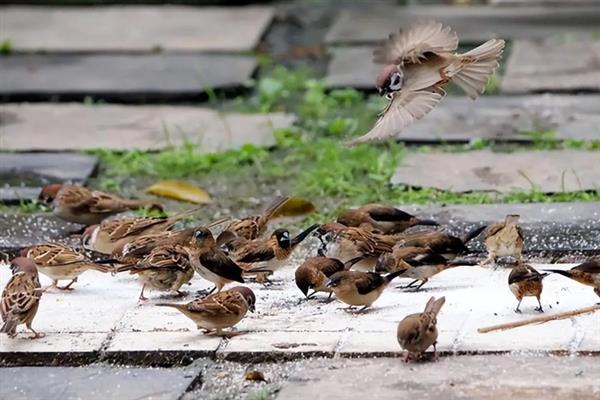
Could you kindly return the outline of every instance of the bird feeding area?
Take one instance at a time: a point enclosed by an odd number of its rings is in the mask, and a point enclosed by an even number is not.
[[[51,359],[69,363],[90,363],[103,359],[143,363],[153,359],[165,363],[177,363],[190,357],[207,356],[235,360],[291,359],[312,356],[399,356],[404,353],[396,341],[396,329],[399,321],[409,314],[422,311],[430,296],[446,296],[446,302],[438,317],[439,335],[437,349],[440,354],[515,352],[545,352],[573,354],[596,353],[600,347],[600,312],[574,318],[483,334],[476,332],[478,328],[537,317],[541,314],[533,309],[538,305],[534,297],[526,297],[521,304],[521,315],[514,312],[517,302],[507,285],[510,269],[474,266],[461,266],[449,269],[435,276],[418,292],[396,288],[407,284],[410,280],[398,278],[391,283],[372,307],[359,314],[347,313],[343,309],[346,305],[337,301],[326,302],[327,294],[319,294],[307,301],[294,283],[294,269],[309,255],[316,253],[316,239],[309,239],[285,266],[273,275],[271,287],[249,281],[246,285],[256,294],[256,313],[249,313],[234,329],[239,335],[228,339],[203,335],[191,321],[175,310],[154,306],[159,302],[187,302],[200,290],[208,289],[212,285],[196,276],[189,285],[181,288],[189,293],[185,299],[170,298],[160,292],[148,292],[149,301],[138,302],[139,284],[134,276],[102,274],[95,271],[83,273],[72,291],[64,292],[52,289],[43,294],[34,324],[35,329],[46,334],[44,338],[31,340],[22,325],[15,340],[2,336],[0,342],[2,357],[8,364],[41,364]],[[598,300],[591,288],[557,275],[544,278],[544,290],[540,298],[546,314],[559,313],[594,305]],[[570,269],[575,264],[532,265],[539,270],[546,268]],[[10,271],[3,264],[0,268],[0,283],[3,287],[10,277]],[[52,283],[45,276],[39,275],[43,288]]]

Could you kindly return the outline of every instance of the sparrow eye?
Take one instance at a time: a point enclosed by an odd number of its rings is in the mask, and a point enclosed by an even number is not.
[[[391,75],[390,79],[390,83],[389,88],[392,90],[397,91],[395,90],[400,90],[402,85],[402,76],[399,72],[395,72]]]

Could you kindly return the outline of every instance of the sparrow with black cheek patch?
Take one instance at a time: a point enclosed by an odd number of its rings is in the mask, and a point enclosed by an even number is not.
[[[520,263],[524,244],[524,237],[521,229],[518,224],[520,215],[507,215],[504,222],[495,223],[488,226],[483,233],[484,237],[484,242],[488,252],[488,258],[481,264],[486,264],[491,262],[495,262],[498,257],[515,257]]]
[[[298,245],[304,241],[319,225],[312,225],[291,239],[289,232],[285,229],[278,229],[273,232],[270,238],[266,240],[260,239],[249,241],[234,252],[231,256],[235,261],[250,266],[244,270],[248,274],[259,273],[257,280],[264,281],[267,274],[273,273],[286,264],[289,258]]]
[[[337,223],[328,223],[320,226],[318,230],[322,244],[319,254],[333,257],[345,262],[357,258],[361,259],[352,267],[356,270],[365,271],[373,271],[378,258],[382,253],[391,252],[397,240],[396,236],[379,234],[362,228],[350,227]]]
[[[232,327],[242,320],[248,311],[253,312],[255,311],[256,298],[252,290],[246,287],[239,286],[195,300],[186,304],[178,304],[160,303],[156,306],[170,307],[175,308],[195,323],[198,329],[204,329],[204,334],[220,336],[230,337],[240,334],[232,332],[223,332],[223,329]]]
[[[148,300],[144,295],[144,291],[147,287],[152,290],[176,292],[180,296],[185,294],[179,290],[185,284],[189,282],[193,277],[194,273],[190,259],[190,253],[185,247],[177,245],[172,246],[167,245],[154,248],[147,256],[133,264],[123,266],[116,268],[115,272],[119,273],[128,271],[132,274],[137,275],[142,284],[142,289],[138,300]]]
[[[341,271],[349,270],[355,262],[359,262],[359,258],[354,259],[344,263],[337,259],[320,256],[309,258],[296,269],[295,274],[295,283],[308,300],[317,293],[322,292],[329,293],[328,301],[333,293],[332,289],[326,286],[328,279],[334,274]],[[308,290],[314,290],[309,295]]]
[[[82,236],[82,244],[86,249],[105,254],[113,254],[115,249],[122,247],[126,244],[146,235],[156,234],[160,235],[171,229],[177,222],[202,210],[202,207],[196,207],[168,217],[134,217],[105,221],[100,224],[89,226],[84,232]]]
[[[186,248],[189,251],[192,268],[203,278],[216,285],[209,293],[215,291],[220,292],[224,286],[234,281],[244,283],[243,272],[239,265],[226,255],[218,246],[210,230],[205,227],[201,227],[194,230],[192,239]]]
[[[358,227],[372,230],[376,230],[384,234],[389,234],[400,233],[413,226],[419,225],[432,226],[436,226],[439,224],[434,221],[421,219],[394,207],[380,204],[369,204],[353,209],[346,209],[340,212],[337,218],[337,222],[350,227]]]
[[[71,285],[77,282],[78,276],[88,270],[93,270],[105,273],[114,271],[113,267],[97,263],[90,260],[84,255],[66,246],[56,243],[46,243],[25,248],[19,253],[23,257],[30,258],[36,263],[38,271],[52,279],[52,287],[62,290],[72,290]],[[63,287],[57,286],[59,280],[70,280],[70,283]]]
[[[11,338],[17,335],[17,329],[18,325],[23,324],[33,333],[32,339],[40,338],[45,336],[43,333],[35,331],[32,327],[32,323],[37,313],[41,296],[43,292],[39,280],[37,268],[33,260],[21,257],[17,257],[11,263],[12,276],[7,283],[2,294],[0,306],[0,313],[3,323],[0,332],[5,333]]]
[[[44,187],[38,197],[39,201],[44,203],[53,205],[54,214],[65,221],[85,225],[96,225],[106,218],[126,211],[141,208],[148,208],[163,211],[163,206],[152,201],[124,199],[114,194],[91,190],[87,188],[80,186],[57,184],[51,184]]]
[[[416,357],[421,355],[431,346],[433,346],[435,359],[436,353],[436,347],[438,335],[437,324],[437,317],[441,309],[445,302],[445,296],[436,300],[435,297],[431,297],[427,303],[424,312],[420,313],[411,314],[405,317],[399,324],[397,330],[397,339],[401,347],[408,352],[405,357],[406,362]]]
[[[237,236],[250,240],[256,239],[262,236],[266,230],[269,222],[275,214],[289,199],[289,197],[282,197],[274,200],[274,202],[270,204],[264,212],[258,215],[249,217],[234,221],[224,229],[231,231]]]
[[[393,249],[404,247],[419,247],[429,249],[429,253],[434,253],[442,255],[446,259],[451,260],[462,254],[468,253],[470,251],[466,244],[479,235],[482,231],[486,229],[486,226],[480,226],[470,231],[462,237],[457,237],[445,232],[439,230],[418,232],[399,235],[399,240]]]
[[[591,258],[583,263],[568,270],[546,269],[544,271],[555,273],[562,275],[585,285],[593,287],[596,294],[600,297],[600,256],[596,256]]]
[[[386,275],[382,275],[372,272],[350,271],[341,271],[331,275],[326,287],[330,288],[339,300],[349,305],[346,311],[352,310],[354,306],[363,306],[357,311],[360,313],[372,305],[380,296],[391,280],[400,275],[402,271],[394,272]]]
[[[422,118],[434,108],[446,94],[442,87],[451,81],[457,84],[470,98],[475,99],[485,90],[486,83],[497,67],[505,45],[503,40],[493,39],[464,54],[455,53],[458,46],[458,38],[455,32],[439,23],[432,21],[417,23],[407,29],[394,33],[378,48],[374,52],[374,62],[384,65],[376,80],[377,89],[381,95],[385,95],[390,101],[373,128],[366,134],[349,142],[350,145],[375,140],[380,140],[396,136],[407,126]]]
[[[521,313],[520,305],[524,297],[528,297],[529,296],[537,298],[539,307],[535,308],[536,311],[543,312],[543,310],[540,299],[543,288],[543,279],[550,274],[548,273],[540,274],[538,271],[529,265],[525,264],[520,264],[513,268],[508,278],[508,282],[510,290],[518,300],[518,304],[514,312]]]

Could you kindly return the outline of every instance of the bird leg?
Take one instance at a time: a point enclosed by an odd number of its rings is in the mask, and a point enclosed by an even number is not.
[[[433,360],[437,361],[439,358],[437,352],[437,347],[436,349],[437,342],[437,341],[433,343]]]
[[[78,278],[76,276],[70,283],[63,287],[55,286],[57,289],[67,291],[73,290],[74,289],[70,286],[76,282],[77,282]]]
[[[313,290],[313,292],[307,295],[306,294],[306,298],[307,300],[312,298],[315,294],[316,296],[317,291]]]
[[[145,301],[149,299],[144,296],[145,283],[144,285],[142,285],[141,293],[140,294],[138,300],[141,301]]]
[[[366,305],[364,306],[356,312],[357,314],[361,313],[369,307],[370,307],[370,305]]]
[[[50,289],[57,288],[58,282],[57,280],[53,280],[51,285],[47,287],[42,291],[45,292]]]
[[[353,313],[354,309],[354,306],[350,305],[348,307],[342,308],[341,309],[348,313]]]
[[[187,295],[188,293],[186,291],[176,290],[174,296],[177,297],[183,297]]]
[[[414,280],[407,285],[403,287],[400,288],[406,289],[412,287],[415,283],[419,282],[419,279],[416,279]]]
[[[31,324],[26,324],[26,326],[34,335],[30,337],[31,340],[35,339],[42,338],[46,336],[45,333],[41,332],[36,332],[31,326]]]
[[[535,312],[536,311],[543,313],[544,312],[543,308],[541,304],[540,298],[541,297],[537,296],[537,300],[538,300],[539,307],[535,308]]]
[[[326,301],[328,303],[332,301],[333,300],[332,298],[333,292],[330,292],[328,297]]]
[[[415,292],[420,290],[422,286],[428,282],[428,278],[426,279],[424,279],[419,286],[415,288]]]
[[[520,299],[516,308],[514,311],[516,312],[514,313],[521,313],[520,306],[520,305],[522,301],[522,299]]]

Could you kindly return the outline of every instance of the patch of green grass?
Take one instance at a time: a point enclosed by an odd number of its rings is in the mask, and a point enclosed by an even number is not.
[[[16,212],[22,214],[29,214],[49,211],[45,206],[41,204],[36,201],[30,200],[22,200],[16,205],[11,206],[0,204],[0,213],[7,213]]]
[[[12,42],[8,39],[6,39],[0,42],[0,54],[5,55],[10,54],[12,51]]]
[[[266,400],[268,399],[270,394],[269,390],[265,388],[260,389],[253,392],[248,395],[247,400]]]

